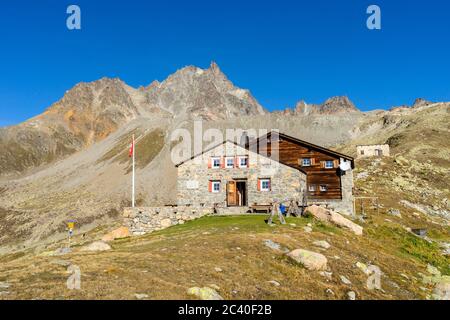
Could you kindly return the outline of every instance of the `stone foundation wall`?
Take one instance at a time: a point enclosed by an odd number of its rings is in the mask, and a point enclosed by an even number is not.
[[[193,220],[212,213],[212,209],[208,208],[198,208],[185,206],[183,207],[153,207],[131,208],[125,208],[123,216],[124,224],[130,231],[134,235],[141,235],[155,231],[164,229],[179,224],[183,224],[187,221]]]

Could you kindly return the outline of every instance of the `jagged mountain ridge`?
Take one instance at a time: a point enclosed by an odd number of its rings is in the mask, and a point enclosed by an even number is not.
[[[294,108],[288,108],[281,112],[282,114],[289,115],[302,115],[306,116],[311,115],[326,115],[335,114],[358,113],[362,112],[353,104],[348,97],[344,96],[338,96],[327,99],[323,104],[309,104],[302,100],[298,102]]]
[[[3,151],[0,155],[0,176],[18,174],[30,169],[54,162],[104,139],[124,125],[140,117],[149,117],[153,119],[182,118],[200,118],[206,120],[217,120],[249,115],[262,115],[267,112],[248,91],[237,87],[226,77],[216,64],[212,63],[208,70],[190,66],[180,69],[161,83],[154,81],[150,86],[137,89],[131,87],[119,79],[104,78],[90,83],[81,82],[65,93],[62,99],[51,106],[43,113],[19,125],[0,129],[0,147]]]

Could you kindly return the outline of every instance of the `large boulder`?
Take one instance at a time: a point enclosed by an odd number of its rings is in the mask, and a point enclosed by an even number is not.
[[[207,287],[200,288],[198,287],[193,287],[186,290],[189,295],[195,296],[200,299],[203,300],[224,300],[214,289]]]
[[[125,238],[130,236],[130,232],[128,228],[126,227],[121,227],[119,228],[114,230],[107,234],[102,237],[102,241],[106,242],[110,242],[116,239],[118,239]]]
[[[339,227],[347,229],[351,231],[357,235],[363,235],[363,228],[350,220],[335,212],[322,207],[315,205],[313,205],[306,208],[306,211],[313,215],[317,219],[323,222],[331,223]]]
[[[111,250],[111,246],[108,244],[102,241],[96,241],[86,246],[81,249],[83,251],[104,251]]]
[[[303,265],[306,269],[310,270],[314,270],[323,271],[327,269],[327,258],[323,255],[319,253],[314,252],[302,249],[296,249],[287,254],[290,258],[299,263]]]

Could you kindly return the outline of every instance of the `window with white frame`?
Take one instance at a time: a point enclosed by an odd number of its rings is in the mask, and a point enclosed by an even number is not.
[[[310,158],[306,158],[302,159],[302,166],[307,167],[307,166],[311,166],[312,162]]]
[[[330,160],[326,160],[328,161],[325,161],[325,167],[326,169],[330,169],[334,168],[334,161]]]
[[[212,157],[211,160],[211,167],[214,168],[220,168],[220,164],[221,160],[220,157]]]
[[[235,162],[235,161],[234,157],[226,157],[225,160],[225,167],[228,168],[234,168]]]
[[[271,190],[271,180],[269,179],[260,179],[260,191],[267,192]]]
[[[209,182],[211,183],[211,192],[214,193],[219,193],[220,191],[221,182],[219,181],[213,181]]]
[[[320,185],[320,191],[322,192],[326,192],[328,190],[328,186],[326,185]]]
[[[238,163],[240,168],[244,168],[248,167],[248,157],[246,156],[242,156],[238,157]]]
[[[310,192],[314,192],[316,190],[316,186],[314,185],[310,185],[309,184],[308,189]]]

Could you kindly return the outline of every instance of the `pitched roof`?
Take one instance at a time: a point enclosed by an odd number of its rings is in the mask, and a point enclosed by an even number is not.
[[[278,160],[272,159],[266,155],[264,155],[244,147],[242,145],[231,140],[224,140],[224,141],[213,146],[179,163],[174,166],[178,167],[187,162],[194,159],[195,158],[202,155],[207,152],[210,151],[227,142],[233,143],[235,145],[243,148],[254,153],[280,163],[281,164],[292,168],[300,171],[306,175],[306,171],[303,170],[289,164],[285,163],[282,162]]]
[[[263,139],[269,139],[272,135],[272,134],[276,135],[280,138],[290,141],[296,144],[306,146],[312,149],[314,149],[322,152],[326,154],[334,156],[341,157],[348,160],[352,162],[352,167],[354,167],[354,158],[350,156],[319,146],[303,140],[298,139],[294,137],[278,132],[274,131],[270,131],[270,132],[266,134],[251,142],[250,144],[258,143],[259,146],[259,141]]]
[[[270,138],[272,134],[277,134],[281,138],[291,141],[295,143],[315,149],[327,154],[343,158],[349,160],[352,164],[352,168],[354,168],[354,158],[344,154],[322,147],[293,137],[285,134],[273,131],[271,131],[265,135],[261,136],[257,139],[252,141],[249,145],[252,145],[258,142],[258,146],[260,140]],[[230,140],[225,140],[213,146],[175,165],[176,168],[183,164],[209,151],[214,149],[223,144],[229,142],[241,147],[244,148],[241,144],[235,142]],[[278,162],[296,169],[306,173],[305,171],[294,166],[284,163],[278,160]],[[257,154],[261,155],[258,151]],[[250,148],[246,148],[248,151]]]

